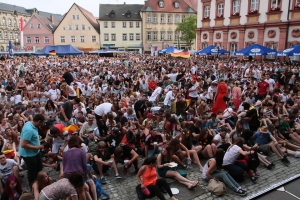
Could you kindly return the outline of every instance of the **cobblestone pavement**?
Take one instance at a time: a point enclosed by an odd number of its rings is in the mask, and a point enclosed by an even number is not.
[[[266,157],[268,160],[274,162],[276,166],[273,170],[267,170],[264,166],[259,166],[258,171],[260,175],[256,184],[252,183],[248,177],[245,177],[245,181],[240,185],[249,192],[246,197],[241,197],[237,195],[231,190],[227,190],[227,192],[224,196],[220,197],[215,196],[210,194],[206,189],[207,184],[202,180],[200,171],[196,165],[192,165],[192,168],[187,170],[188,174],[188,178],[192,180],[200,180],[199,187],[203,188],[206,192],[197,197],[193,198],[193,200],[211,200],[215,199],[234,200],[249,199],[253,198],[255,194],[261,193],[265,190],[271,187],[275,187],[279,183],[283,181],[291,178],[299,174],[299,159],[292,157],[288,157],[291,162],[289,167],[284,166],[278,158],[274,155]],[[115,179],[114,174],[112,170],[109,171],[110,175],[106,176],[107,180],[107,184],[102,185],[103,189],[109,194],[112,200],[137,200],[137,196],[135,190],[136,185],[138,184],[134,171],[133,167],[131,167],[126,175],[121,179]],[[48,168],[44,168],[45,171],[48,171],[50,176],[54,179],[58,179],[59,172],[53,169]],[[22,186],[25,191],[29,191],[27,179],[25,173],[25,176],[22,180]],[[139,157],[139,165],[140,167],[143,159]],[[122,166],[119,165],[119,172],[122,172]],[[191,200],[188,196],[184,199],[179,200]],[[203,166],[205,163],[205,159],[201,162]],[[173,181],[170,178],[168,181],[169,182]]]

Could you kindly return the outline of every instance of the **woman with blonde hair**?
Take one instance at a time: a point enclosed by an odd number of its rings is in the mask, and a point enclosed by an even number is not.
[[[38,200],[39,193],[40,193],[43,188],[51,184],[52,184],[52,179],[46,172],[42,171],[40,171],[37,175],[36,181],[33,183],[32,188],[34,195],[34,199],[37,200]]]

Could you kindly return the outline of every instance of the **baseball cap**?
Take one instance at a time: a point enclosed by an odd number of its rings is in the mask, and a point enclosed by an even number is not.
[[[88,116],[88,120],[94,120],[94,116]]]
[[[87,131],[88,133],[93,132],[94,132],[94,129],[93,128],[89,128]]]

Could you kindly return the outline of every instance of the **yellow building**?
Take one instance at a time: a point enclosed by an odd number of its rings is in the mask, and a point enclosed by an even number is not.
[[[102,49],[114,49],[124,51],[122,50],[138,53],[142,53],[142,22],[140,14],[140,10],[144,6],[139,4],[127,4],[100,4],[100,14],[99,18],[101,30],[100,39]]]
[[[186,16],[197,14],[197,0],[147,0],[141,10],[142,22],[143,48],[144,53],[150,53],[152,54],[157,53],[158,50],[163,49],[169,46],[176,46],[177,48],[184,49],[189,46],[183,41],[180,41],[180,35],[176,32],[177,24],[181,22]],[[195,41],[191,48],[191,49],[195,49]]]
[[[100,48],[100,39],[99,41],[100,28],[99,24],[97,20],[93,15],[93,14],[81,7],[74,3],[55,30],[54,35],[54,45],[65,45],[69,44],[85,52],[90,52],[88,51],[96,50]]]

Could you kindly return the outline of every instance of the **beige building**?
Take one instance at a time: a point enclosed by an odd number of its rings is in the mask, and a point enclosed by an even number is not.
[[[64,17],[57,27],[54,33],[54,45],[65,45],[69,44],[77,48],[82,51],[87,52],[94,50],[98,50],[100,47],[100,39],[99,41],[100,28],[97,19],[93,15],[93,14],[81,7],[74,3]]]
[[[181,49],[188,47],[188,46],[184,41],[180,41],[180,33],[176,32],[177,24],[181,22],[184,18],[188,16],[197,14],[197,0],[150,0],[146,0],[145,4],[141,10],[142,22],[143,47],[144,53],[149,53],[153,54],[158,52],[157,51],[165,48],[169,46],[174,46]],[[191,49],[195,49],[195,41],[194,43]]]
[[[114,49],[124,51],[129,51],[137,53],[142,53],[142,22],[140,14],[140,11],[143,5],[135,4],[127,4],[100,4],[100,14],[99,19],[100,23],[101,31],[100,37],[101,49]]]

